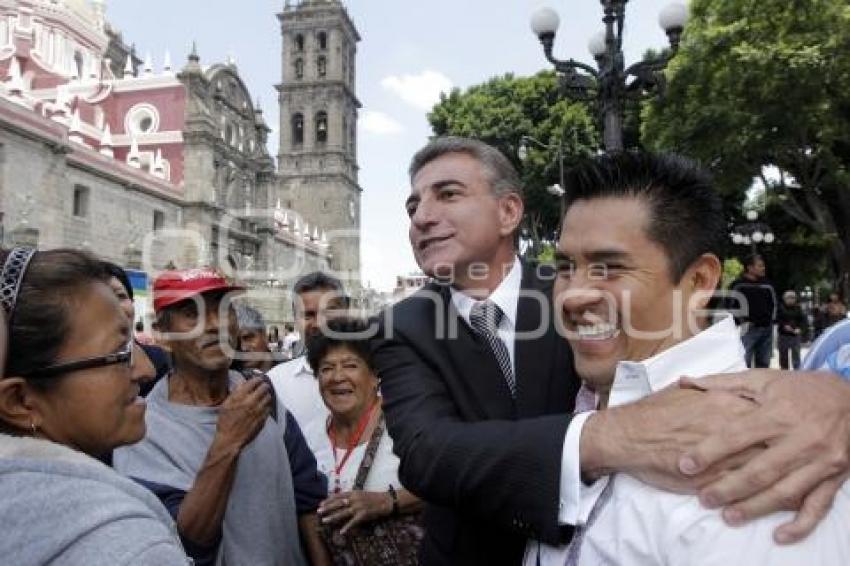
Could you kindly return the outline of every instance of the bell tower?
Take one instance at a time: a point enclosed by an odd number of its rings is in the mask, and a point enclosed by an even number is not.
[[[278,85],[280,113],[278,168],[281,180],[278,195],[283,206],[301,215],[312,234],[317,230],[326,234],[331,254],[331,266],[349,286],[360,286],[360,204],[362,190],[358,184],[357,145],[357,115],[360,104],[355,95],[356,46],[360,37],[345,8],[339,0],[302,0],[298,2],[287,0],[282,13],[278,14],[282,36],[282,82]]]

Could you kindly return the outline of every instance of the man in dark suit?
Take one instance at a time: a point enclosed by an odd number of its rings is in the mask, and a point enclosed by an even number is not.
[[[850,402],[844,392],[812,393],[817,387],[795,387],[793,392],[781,390],[786,380],[756,376],[764,402],[742,404],[727,393],[672,389],[622,407],[570,417],[578,384],[567,345],[554,330],[550,272],[523,264],[517,259],[516,237],[523,211],[519,177],[509,161],[493,148],[475,140],[438,137],[415,155],[410,168],[412,189],[407,201],[411,243],[418,265],[437,281],[384,313],[374,345],[374,358],[379,374],[389,430],[399,457],[401,483],[428,503],[421,555],[423,565],[486,564],[520,564],[529,538],[554,546],[570,540],[570,525],[583,523],[600,492],[592,480],[612,471],[626,472],[661,488],[692,489],[708,485],[705,502],[715,506],[736,502],[734,520],[744,520],[780,509],[789,496],[805,500],[797,523],[785,531],[789,541],[805,535],[825,512],[850,459],[850,439],[840,435],[829,447],[839,459],[819,456],[824,449],[818,427],[841,420]],[[776,444],[738,471],[718,477],[721,466],[708,466],[748,447],[768,444]],[[769,399],[771,389],[780,400],[795,396],[801,408],[819,405],[818,426],[811,426],[814,410],[780,427],[790,405]],[[734,435],[710,435],[732,422]],[[723,381],[709,388],[724,389]]]
[[[380,340],[375,350],[390,427],[402,462],[401,477],[410,489],[427,495],[426,536],[422,550],[423,564],[519,564],[528,537],[558,542],[570,533],[558,523],[561,477],[561,454],[579,380],[574,376],[568,344],[556,334],[551,314],[553,269],[524,264],[517,259],[516,234],[523,212],[519,178],[510,163],[496,150],[478,141],[454,139],[446,141],[441,154],[421,166],[407,207],[411,220],[411,241],[417,261],[427,274],[440,278],[389,312],[392,338]],[[496,334],[504,346],[493,349],[490,339],[471,322],[478,299],[487,299],[499,309]],[[532,339],[514,339],[532,332]]]

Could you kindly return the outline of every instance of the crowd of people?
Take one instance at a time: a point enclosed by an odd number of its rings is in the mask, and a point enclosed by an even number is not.
[[[748,367],[763,368],[771,367],[771,362],[774,351],[774,329],[776,336],[776,348],[781,369],[801,369],[801,353],[803,344],[814,341],[827,329],[847,319],[847,309],[837,292],[830,293],[828,301],[807,312],[799,302],[796,290],[785,290],[779,302],[776,290],[766,275],[766,264],[762,256],[754,254],[745,258],[743,274],[730,284],[725,303],[726,308],[735,313],[745,348],[745,354]]]
[[[745,272],[716,309],[726,218],[710,179],[696,163],[675,155],[626,152],[589,159],[570,171],[554,264],[538,264],[519,257],[516,240],[524,209],[520,177],[500,151],[475,139],[437,137],[412,158],[407,206],[411,251],[432,282],[369,321],[354,315],[343,283],[328,273],[310,273],[293,282],[295,321],[280,334],[243,298],[243,288],[210,267],[163,271],[152,282],[155,333],[135,337],[133,290],[122,268],[81,251],[16,248],[0,253],[0,362],[0,512],[5,517],[0,556],[14,564],[474,565],[849,564],[850,556],[850,383],[850,324],[837,296],[826,308],[834,322],[799,360],[809,321],[791,290],[779,302],[759,256],[747,259]],[[774,326],[784,370],[765,370],[771,358]]]

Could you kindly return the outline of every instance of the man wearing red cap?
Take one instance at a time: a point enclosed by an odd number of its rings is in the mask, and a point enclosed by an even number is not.
[[[300,543],[293,476],[305,472],[290,465],[287,448],[291,422],[283,406],[276,401],[267,378],[247,379],[229,369],[237,337],[237,322],[231,298],[243,289],[230,283],[217,270],[204,268],[165,272],[154,281],[153,300],[163,344],[170,350],[175,369],[157,384],[148,396],[146,439],[115,454],[115,468],[153,489],[172,513],[187,550],[199,564],[229,564],[306,565]],[[316,538],[307,544],[312,558],[320,557]],[[312,473],[319,477],[313,461]]]

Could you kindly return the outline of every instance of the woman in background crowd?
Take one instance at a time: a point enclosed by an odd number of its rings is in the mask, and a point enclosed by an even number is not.
[[[157,381],[169,372],[171,365],[166,351],[162,348],[153,344],[145,344],[136,338],[135,341],[141,350],[137,364],[142,368],[141,373],[152,377],[141,382],[141,396],[146,397]],[[125,271],[117,265],[103,261],[103,266],[109,276],[109,285],[115,294],[123,311],[129,319],[131,325],[135,325],[135,310],[133,288]]]
[[[329,477],[329,497],[320,506],[318,512],[324,525],[326,542],[336,564],[378,566],[415,564],[422,531],[418,524],[421,502],[411,493],[402,487],[398,477],[399,459],[392,453],[392,442],[386,430],[378,389],[378,380],[373,371],[366,323],[356,319],[338,318],[327,321],[327,331],[307,340],[308,361],[319,381],[320,394],[330,413],[322,438],[308,439],[308,444],[315,449],[319,469]]]
[[[830,293],[828,302],[824,305],[825,321],[826,328],[847,318],[847,307],[841,299],[840,293],[835,292]]]
[[[86,253],[68,250],[37,252],[23,248],[1,252],[0,358],[5,358],[6,342],[12,355],[3,363],[5,371],[0,379],[0,516],[4,517],[0,551],[4,564],[162,565],[188,563],[171,519],[155,495],[98,461],[118,446],[137,442],[145,435],[144,402],[138,396],[140,376],[134,372],[133,359],[138,350],[132,340],[130,320],[120,308],[101,263]]]

